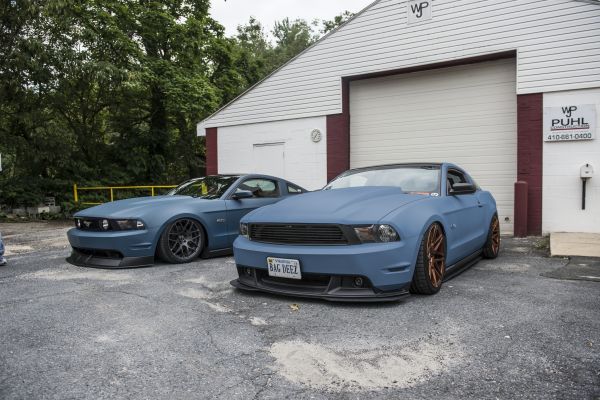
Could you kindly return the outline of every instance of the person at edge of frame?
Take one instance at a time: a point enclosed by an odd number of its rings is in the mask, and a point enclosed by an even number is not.
[[[4,256],[5,248],[2,239],[1,232],[0,234],[0,266],[3,266],[7,264],[7,261],[5,257]]]

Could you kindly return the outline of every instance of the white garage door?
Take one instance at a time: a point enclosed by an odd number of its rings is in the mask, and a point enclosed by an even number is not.
[[[350,140],[350,159],[352,168],[381,164],[405,162],[452,162],[466,169],[483,188],[492,192],[498,204],[499,215],[504,233],[513,233],[514,186],[517,176],[517,134],[516,69],[514,59],[503,60],[351,82],[350,89],[350,117],[351,121]]]

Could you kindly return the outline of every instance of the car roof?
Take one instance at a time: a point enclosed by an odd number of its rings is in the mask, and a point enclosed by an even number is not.
[[[399,163],[376,165],[373,166],[361,167],[348,170],[351,171],[372,170],[379,169],[399,168],[406,167],[432,167],[441,168],[445,164],[451,165],[450,164],[441,162],[412,162],[408,163]]]
[[[208,175],[204,177],[193,178],[196,179],[201,179],[207,177],[213,177],[234,178],[238,178],[242,176],[242,174],[215,174],[211,175]]]
[[[219,178],[234,178],[238,179],[243,178],[262,178],[278,180],[285,182],[291,185],[296,186],[304,190],[307,190],[299,185],[284,178],[279,177],[271,175],[259,174],[253,173],[251,174],[218,174],[208,175],[204,177],[200,177],[192,178],[189,181],[197,180],[208,177]]]

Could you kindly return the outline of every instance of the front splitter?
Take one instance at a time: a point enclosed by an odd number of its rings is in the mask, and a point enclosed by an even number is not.
[[[358,295],[350,293],[328,292],[330,293],[304,293],[300,291],[277,289],[266,286],[261,286],[259,287],[247,285],[239,281],[239,279],[235,279],[230,282],[231,285],[238,289],[248,291],[262,292],[272,294],[303,298],[319,299],[336,302],[388,302],[401,300],[410,294],[408,289],[390,292],[376,293],[365,295],[364,294]]]

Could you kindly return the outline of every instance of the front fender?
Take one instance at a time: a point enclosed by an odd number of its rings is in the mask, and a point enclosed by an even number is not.
[[[432,197],[418,202],[410,203],[391,212],[384,217],[378,222],[381,224],[390,224],[397,230],[401,237],[413,237],[417,236],[422,237],[427,228],[434,222],[439,222],[446,231],[448,222],[440,211],[440,203],[444,199]]]
[[[216,222],[210,221],[207,215],[188,212],[184,212],[173,216],[166,220],[157,232],[156,236],[154,240],[155,246],[168,225],[178,220],[186,218],[195,220],[200,223],[204,231],[205,237],[205,245],[207,250],[216,249],[226,247],[223,245],[225,238],[224,236],[226,233],[224,228],[221,233],[216,226],[215,228]]]
[[[425,233],[431,224],[436,222],[441,224],[443,231],[447,232],[448,225],[447,221],[439,211],[439,202],[444,200],[441,198],[432,197],[416,202],[410,203],[391,212],[379,221],[380,224],[388,224],[394,227],[400,235],[400,239],[410,241],[416,244],[412,256],[412,269],[416,264],[420,246]]]

